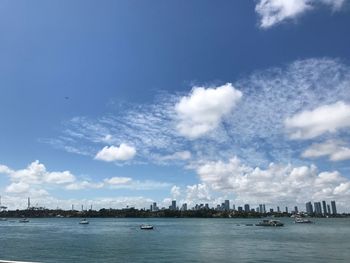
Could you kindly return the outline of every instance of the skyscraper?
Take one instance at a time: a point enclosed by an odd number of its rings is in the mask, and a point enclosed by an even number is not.
[[[327,205],[327,214],[330,215],[331,213],[330,205],[328,203]]]
[[[334,215],[338,214],[337,213],[336,205],[335,201],[331,201],[332,213]]]
[[[288,213],[288,207],[286,205],[285,210],[285,212]]]
[[[294,212],[297,213],[298,213],[298,207],[296,205],[294,208]]]
[[[280,208],[281,207],[277,206],[277,212],[280,213]]]
[[[224,205],[224,209],[225,211],[229,211],[230,209],[230,205],[229,200],[225,200]]]
[[[176,210],[176,200],[172,200],[171,209],[172,210]]]
[[[320,202],[314,202],[314,211],[316,215],[322,215],[322,211],[321,204]]]
[[[245,204],[244,207],[244,211],[246,212],[250,212],[250,208],[249,204]]]
[[[311,215],[312,213],[313,215],[313,207],[311,202],[307,202],[306,205],[306,210],[307,214]]]
[[[259,204],[259,212],[262,213],[263,213],[263,205],[261,204]]]
[[[327,209],[326,202],[324,201],[322,201],[323,210],[323,214],[324,216],[327,215]]]

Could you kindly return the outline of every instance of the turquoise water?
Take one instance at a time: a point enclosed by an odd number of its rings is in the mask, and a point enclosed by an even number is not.
[[[315,219],[316,224],[294,224],[291,218],[284,218],[280,220],[287,224],[282,228],[248,226],[244,224],[257,223],[260,219],[180,219],[176,218],[168,219],[136,219],[92,218],[89,225],[78,225],[79,219],[67,218],[52,218],[50,219],[31,219],[29,223],[19,223],[18,220],[0,221],[0,259],[47,262],[280,262],[350,262],[350,219]],[[148,223],[155,225],[155,231],[144,231],[139,229],[139,224]]]

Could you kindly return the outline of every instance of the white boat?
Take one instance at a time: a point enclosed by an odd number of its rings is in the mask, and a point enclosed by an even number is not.
[[[314,223],[312,221],[306,218],[299,217],[295,217],[294,222],[295,223]]]
[[[25,218],[23,218],[18,221],[21,223],[28,223],[29,221],[29,219]]]
[[[153,228],[153,225],[143,224],[145,225],[141,225],[140,228],[142,230],[153,230],[154,226]]]
[[[277,227],[284,226],[284,224],[278,220],[264,220],[255,225],[258,226],[270,226]]]
[[[83,219],[78,223],[81,224],[89,224],[89,221],[85,218]]]

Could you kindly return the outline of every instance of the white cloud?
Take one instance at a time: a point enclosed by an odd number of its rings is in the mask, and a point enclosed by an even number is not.
[[[92,189],[99,189],[105,186],[104,185],[102,182],[93,182],[85,180],[84,181],[80,181],[69,184],[64,187],[68,190],[75,190]]]
[[[276,202],[293,204],[297,203],[302,204],[307,200],[335,199],[340,201],[344,201],[350,198],[350,195],[339,194],[341,193],[350,192],[349,180],[336,171],[332,172],[324,172],[318,173],[316,166],[302,166],[294,167],[291,165],[280,165],[272,164],[266,169],[262,169],[258,167],[254,168],[244,165],[236,156],[227,162],[218,161],[208,162],[199,165],[196,170],[202,183],[201,188],[205,189],[209,188],[213,190],[228,194],[232,194],[236,196],[236,200],[244,200],[244,202],[255,203],[263,202],[275,204]],[[206,189],[202,198],[209,194]]]
[[[261,19],[260,24],[261,28],[268,28],[285,20],[291,19],[295,18],[309,10],[313,9],[316,6],[321,4],[329,6],[334,10],[338,10],[342,7],[345,0],[260,0],[256,6],[255,10],[259,15]]]
[[[56,185],[71,183],[76,180],[75,176],[68,171],[58,172],[48,172],[43,164],[37,160],[29,164],[25,169],[17,170],[13,170],[4,165],[0,165],[0,173],[7,174],[12,182],[6,189],[7,192],[12,193],[25,193],[31,191],[36,191],[43,190],[39,188],[47,184]]]
[[[321,135],[327,132],[331,133],[335,133],[338,129],[350,127],[350,105],[347,104],[341,101],[339,101],[333,104],[320,106],[317,108],[310,111],[304,111],[297,114],[291,117],[286,119],[285,125],[289,134],[290,138],[295,139],[308,139],[316,137]]]
[[[15,193],[15,194],[28,192],[30,189],[30,185],[26,183],[19,181],[21,182],[16,183],[12,183],[8,186],[6,187],[5,191],[8,193]]]
[[[181,160],[183,161],[191,159],[191,152],[187,151],[180,151],[169,155],[161,156],[159,158],[160,161],[172,161]]]
[[[128,177],[111,177],[113,178],[108,178],[103,181],[107,184],[114,185],[124,184],[128,183],[132,181],[132,179]]]
[[[166,188],[170,187],[170,184],[165,182],[161,182],[150,180],[132,180],[125,183],[115,184],[109,184],[109,187],[112,189],[120,189],[139,190],[153,190],[157,189]]]
[[[224,85],[214,88],[195,87],[189,96],[183,97],[181,99],[175,106],[175,110],[177,114],[178,121],[177,128],[180,134],[191,139],[195,139],[202,136],[218,127],[223,117],[228,114],[242,97],[242,93],[234,88],[230,82]]]
[[[344,142],[339,140],[328,140],[328,141],[321,143],[317,143],[313,144],[307,149],[302,153],[302,157],[309,158],[315,158],[319,157],[328,156],[330,161],[338,161],[349,160],[350,158],[350,148],[346,146]]]
[[[46,173],[44,178],[45,182],[50,183],[59,184],[63,184],[70,183],[75,181],[75,176],[69,171],[66,171],[62,172],[54,172]]]
[[[213,200],[212,199],[210,192],[210,188],[205,184],[194,184],[196,185],[191,185],[187,186],[186,193],[186,201],[188,204],[201,203],[206,203]]]
[[[132,159],[135,155],[137,150],[133,147],[123,143],[118,147],[114,146],[109,146],[111,147],[106,146],[96,154],[95,159],[104,161],[108,162],[117,161],[124,161]]]
[[[177,199],[180,195],[181,197],[181,191],[180,187],[179,187],[175,185],[171,188],[170,192],[172,197],[172,199]]]

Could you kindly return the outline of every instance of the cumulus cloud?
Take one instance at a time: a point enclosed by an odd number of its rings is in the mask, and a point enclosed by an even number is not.
[[[181,191],[180,187],[179,187],[175,185],[171,188],[170,192],[172,197],[172,199],[177,199],[180,195],[181,197]]]
[[[57,172],[48,172],[43,164],[37,160],[29,164],[25,169],[17,170],[13,170],[4,165],[0,165],[0,173],[7,174],[12,182],[6,189],[7,192],[12,193],[24,193],[30,190],[41,190],[36,188],[46,184],[57,185],[71,183],[76,180],[75,176],[69,171]]]
[[[203,185],[215,191],[219,191],[225,193],[231,193],[235,195],[237,200],[241,200],[252,203],[264,202],[269,203],[283,202],[288,203],[303,203],[307,200],[333,199],[345,201],[350,196],[339,193],[348,193],[350,189],[349,180],[336,171],[330,172],[318,172],[317,166],[299,166],[271,164],[265,170],[258,167],[254,168],[243,164],[236,156],[227,162],[219,161],[207,162],[202,164],[197,167],[196,171]],[[204,196],[208,193],[204,191]]]
[[[341,101],[339,101],[333,104],[320,106],[310,111],[308,110],[298,113],[291,117],[286,119],[285,125],[289,134],[290,138],[295,139],[308,139],[316,137],[321,135],[327,132],[331,133],[335,133],[338,129],[350,127],[350,105],[347,104]]]
[[[321,143],[317,143],[313,144],[307,149],[302,153],[302,157],[309,158],[316,158],[326,156],[328,156],[330,161],[341,161],[350,159],[350,148],[346,146],[345,142],[344,142],[340,140],[328,140],[328,141]]]
[[[119,161],[124,161],[132,159],[135,155],[137,150],[133,147],[123,143],[118,147],[114,146],[106,146],[96,154],[95,158],[96,160],[100,160],[108,162]]]
[[[333,11],[338,10],[342,7],[345,0],[260,0],[257,4],[255,10],[261,18],[260,23],[260,27],[264,28],[268,28],[281,22],[285,20],[292,19],[297,17],[321,4],[331,7]]]
[[[175,106],[175,110],[177,114],[178,121],[177,128],[180,134],[191,139],[195,139],[217,128],[224,116],[231,112],[234,107],[241,98],[243,93],[233,87],[231,83],[228,83],[224,85],[214,88],[195,87],[189,96],[182,97],[180,101]]]

